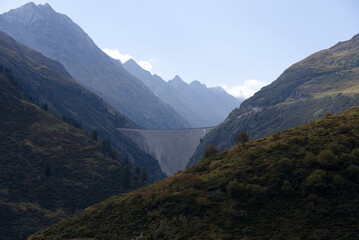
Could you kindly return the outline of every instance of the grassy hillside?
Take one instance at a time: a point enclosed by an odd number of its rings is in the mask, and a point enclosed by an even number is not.
[[[92,204],[99,202],[113,195],[128,191],[143,185],[141,178],[132,172],[129,166],[122,165],[120,161],[109,158],[104,153],[100,142],[92,140],[89,134],[66,123],[41,109],[24,98],[11,74],[0,67],[0,196],[0,239],[24,239],[37,230],[55,223],[78,212]]]
[[[127,155],[136,165],[147,168],[150,182],[166,177],[162,173],[156,160],[146,154],[140,149],[130,140],[115,129],[120,127],[139,128],[139,126],[134,123],[124,115],[114,108],[101,98],[92,92],[75,82],[73,79],[61,64],[44,56],[37,52],[20,44],[4,33],[0,32],[0,65],[10,68],[13,74],[25,95],[40,107],[46,103],[48,107],[48,111],[58,116],[65,116],[72,119],[82,125],[84,129],[90,132],[96,130],[100,138],[110,139],[112,145],[118,149],[122,159]]]
[[[133,239],[143,237],[139,239],[294,239],[357,239],[359,233],[359,108],[355,107],[338,115],[327,114],[324,118],[293,129],[282,131],[265,138],[250,142],[243,146],[236,146],[220,154],[208,158],[196,165],[171,177],[139,190],[111,198],[99,204],[90,207],[80,214],[33,235],[29,239]]]
[[[322,117],[326,112],[337,113],[354,106],[359,106],[359,35],[355,35],[351,40],[345,42],[341,42],[329,49],[318,52],[295,64],[283,72],[279,78],[271,84],[263,88],[252,97],[243,102],[239,108],[233,110],[226,120],[220,126],[205,137],[192,158],[189,165],[192,165],[200,161],[205,148],[210,145],[215,145],[222,149],[227,149],[235,144],[235,135],[241,131],[245,131],[250,135],[251,139],[257,139],[278,131],[294,127]]]

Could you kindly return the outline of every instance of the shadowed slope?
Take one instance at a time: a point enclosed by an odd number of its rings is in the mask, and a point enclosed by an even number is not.
[[[119,160],[105,157],[101,150],[101,142],[92,140],[87,133],[68,124],[56,118],[51,114],[45,112],[25,99],[18,89],[17,83],[11,74],[0,64],[0,181],[0,240],[19,240],[24,239],[37,230],[55,223],[80,211],[92,204],[99,202],[113,195],[128,191],[143,185],[139,176],[133,173],[128,166],[121,164]]]
[[[121,127],[139,127],[133,122],[97,95],[75,82],[60,63],[50,59],[31,49],[20,44],[4,33],[0,32],[0,64],[10,68],[16,79],[27,97],[32,99],[39,107],[46,103],[48,107],[48,111],[58,116],[66,116],[81,124],[83,128],[90,132],[96,130],[101,138],[105,138],[110,139],[114,147],[118,149],[122,160],[126,155],[137,165],[147,168],[149,175],[149,180],[152,182],[164,177],[156,160],[155,160],[136,146],[131,140],[116,132],[116,128]]]

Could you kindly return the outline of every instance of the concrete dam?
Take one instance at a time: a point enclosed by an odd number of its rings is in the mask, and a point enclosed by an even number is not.
[[[209,127],[207,128],[179,129],[159,130],[135,129],[119,128],[118,130],[137,144],[140,148],[153,157],[158,160],[162,172],[168,176],[171,176],[177,172],[184,169],[195,151],[201,140],[208,132],[215,127]]]

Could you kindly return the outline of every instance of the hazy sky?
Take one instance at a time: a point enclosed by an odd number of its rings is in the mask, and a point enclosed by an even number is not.
[[[314,52],[330,47],[338,42],[347,40],[359,32],[359,0],[276,0],[248,1],[232,0],[180,0],[176,1],[166,0],[97,0],[38,0],[35,4],[48,2],[56,11],[67,15],[85,30],[100,48],[123,60],[131,56],[144,67],[168,80],[178,74],[186,82],[198,80],[210,86],[221,85],[235,95],[243,94],[247,97],[263,85],[274,81],[285,69]],[[20,6],[28,2],[24,0],[0,0],[0,13]]]

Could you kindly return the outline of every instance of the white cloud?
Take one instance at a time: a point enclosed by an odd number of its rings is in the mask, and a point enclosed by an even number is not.
[[[228,85],[223,84],[219,85],[223,88],[230,94],[237,98],[242,99],[246,99],[254,95],[254,93],[261,89],[264,86],[268,84],[269,83],[264,82],[254,79],[248,79],[250,80],[245,80],[242,84],[231,87],[226,86]]]
[[[119,60],[123,63],[124,63],[130,59],[132,59],[136,61],[142,68],[148,71],[151,71],[152,69],[153,68],[151,63],[152,59],[149,60],[151,61],[137,60],[132,56],[128,54],[124,54],[120,53],[117,49],[108,49],[104,48],[101,50],[111,57],[115,59]]]
[[[151,72],[152,68],[153,68],[151,63],[148,61],[137,61],[135,60],[138,64],[139,65],[144,69]]]

